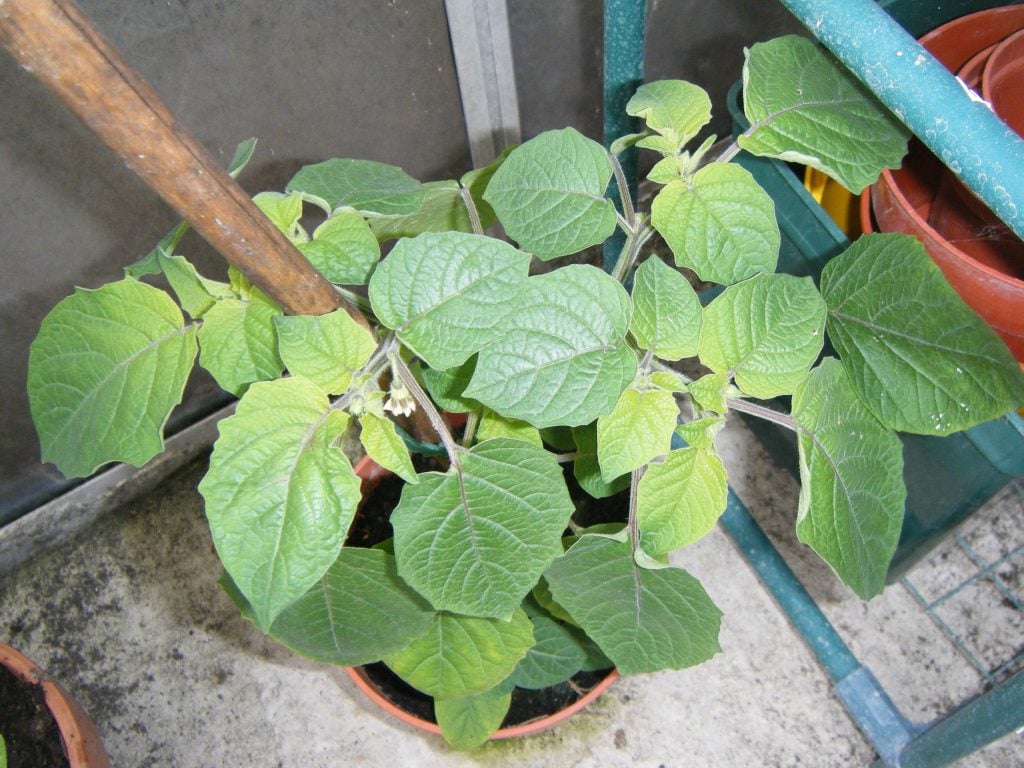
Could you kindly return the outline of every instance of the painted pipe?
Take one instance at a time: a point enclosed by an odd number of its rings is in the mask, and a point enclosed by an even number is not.
[[[1024,238],[1024,141],[920,45],[872,0],[779,0],[901,120],[1019,236]]]

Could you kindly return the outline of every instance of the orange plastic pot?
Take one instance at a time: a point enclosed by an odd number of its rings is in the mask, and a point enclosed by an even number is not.
[[[25,683],[40,687],[47,706],[56,723],[62,739],[65,753],[71,768],[110,768],[110,763],[95,726],[80,705],[56,682],[48,678],[40,668],[18,651],[0,642],[0,664]]]
[[[528,736],[550,729],[584,709],[605,691],[618,677],[618,672],[613,669],[601,681],[569,706],[553,714],[513,726],[502,728],[492,734],[491,739],[505,739]],[[345,667],[344,671],[357,687],[375,704],[392,716],[417,729],[434,734],[440,734],[439,725],[410,714],[387,699],[378,686],[365,672],[362,667]],[[364,498],[380,481],[392,473],[373,462],[367,455],[356,464],[355,471],[362,480]]]

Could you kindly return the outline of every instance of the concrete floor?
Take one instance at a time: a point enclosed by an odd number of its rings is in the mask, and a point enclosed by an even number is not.
[[[0,579],[0,637],[22,649],[68,687],[94,716],[116,767],[233,768],[359,766],[573,766],[654,768],[684,766],[868,766],[875,755],[833,695],[829,681],[726,536],[718,530],[677,556],[699,578],[725,614],[721,637],[723,652],[699,668],[620,680],[590,709],[553,731],[530,739],[493,743],[469,754],[451,752],[438,738],[411,731],[370,706],[340,671],[308,662],[271,643],[241,618],[216,583],[219,571],[195,487],[204,469],[202,460],[172,477],[157,489],[101,518],[66,544],[28,561]],[[860,659],[869,666],[908,718],[925,722],[981,690],[983,677],[925,614],[905,583],[895,585],[867,605],[850,596],[828,571],[782,533],[778,545]],[[735,488],[772,536],[790,529],[796,506],[796,483],[788,473],[775,467],[738,421],[722,432],[721,443]],[[1024,485],[1017,481],[967,524],[963,532],[979,545],[1006,546],[1009,537],[1023,537]],[[1024,640],[1021,618],[979,611],[985,602],[972,598],[977,653],[989,663]],[[919,591],[935,593],[956,574],[955,551],[945,547],[911,573],[908,581]],[[959,763],[968,767],[1024,765],[1024,738],[1011,736]]]

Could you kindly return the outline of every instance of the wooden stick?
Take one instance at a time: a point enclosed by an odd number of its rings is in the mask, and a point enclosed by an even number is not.
[[[103,38],[75,4],[69,0],[0,0],[0,43],[28,71],[46,85],[140,177],[199,232],[221,254],[291,314],[323,314],[343,306],[365,327],[370,327],[360,312],[343,301],[331,284],[319,274],[263,214],[211,156],[174,117],[152,89]]]

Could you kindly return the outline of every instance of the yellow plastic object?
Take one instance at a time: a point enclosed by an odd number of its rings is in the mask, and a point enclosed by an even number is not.
[[[846,235],[852,240],[862,235],[859,210],[859,197],[855,196],[840,184],[822,172],[806,166],[804,177],[804,185],[811,195],[824,209]]]

